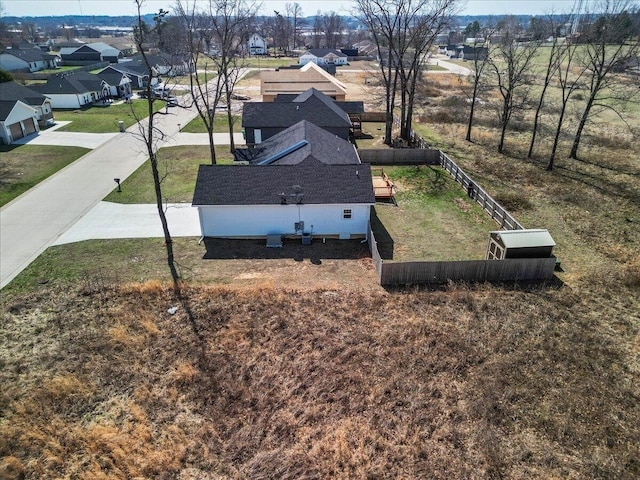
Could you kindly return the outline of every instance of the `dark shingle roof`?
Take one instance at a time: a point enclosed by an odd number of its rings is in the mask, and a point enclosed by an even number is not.
[[[310,49],[305,53],[310,53],[317,57],[323,57],[330,53],[332,53],[339,57],[347,57],[347,55],[346,55],[340,51],[335,49],[325,48],[319,48],[317,49]]]
[[[249,161],[256,164],[269,158],[303,141],[307,142],[306,144],[270,164],[271,165],[289,165],[298,164],[311,158],[320,163],[329,165],[348,164],[359,164],[360,160],[354,146],[349,142],[307,121],[301,121],[250,149],[237,149],[235,159]]]
[[[370,166],[366,164],[350,165],[327,165],[305,163],[298,165],[274,165],[266,167],[235,165],[200,165],[192,204],[196,206],[213,205],[281,205],[281,193],[288,196],[296,192],[294,186],[299,186],[303,194],[302,203],[307,204],[371,204],[375,203]]]
[[[47,54],[38,49],[9,49],[2,52],[4,53],[12,55],[24,61],[29,62],[35,62],[54,57],[53,55]]]
[[[19,100],[0,100],[0,121],[5,121],[11,112],[18,101]]]
[[[0,85],[0,100],[19,100],[31,106],[41,106],[47,99],[45,96],[34,90],[16,83],[14,82],[6,82],[1,84]]]
[[[332,99],[316,89],[312,88],[300,94],[290,102],[248,102],[243,105],[242,126],[251,128],[282,127],[288,127],[303,120],[307,120],[321,127],[351,127],[351,122],[346,112],[336,105]]]
[[[64,74],[58,74],[50,77],[45,85],[39,85],[32,87],[37,91],[44,94],[70,94],[83,93],[102,90],[102,80],[97,76],[88,72],[75,72]]]
[[[111,65],[100,72],[118,71],[116,72],[125,73],[137,77],[141,77],[148,76],[149,74],[147,67],[140,64],[135,63],[131,62],[125,62]]]

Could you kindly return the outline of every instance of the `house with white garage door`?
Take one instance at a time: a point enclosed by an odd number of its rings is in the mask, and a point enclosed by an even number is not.
[[[0,100],[0,139],[2,143],[8,145],[30,134],[39,132],[36,109],[19,100]]]

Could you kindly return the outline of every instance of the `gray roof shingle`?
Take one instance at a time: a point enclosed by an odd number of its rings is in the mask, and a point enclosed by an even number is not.
[[[332,99],[316,89],[312,88],[294,98],[291,102],[248,102],[243,105],[242,126],[252,128],[279,127],[288,127],[302,120],[307,120],[321,127],[351,127],[351,122],[348,116]]]
[[[302,203],[307,204],[371,204],[375,203],[370,166],[366,164],[350,165],[325,165],[317,163],[305,163],[297,165],[272,165],[264,167],[240,165],[200,165],[192,204],[196,206],[215,205],[278,205],[282,204],[281,193],[288,197],[295,192],[294,186],[299,186],[303,194]]]
[[[0,100],[6,101],[7,100],[19,100],[31,106],[36,107],[42,106],[47,100],[45,96],[34,90],[11,81],[13,82],[0,83]]]
[[[33,86],[33,89],[43,94],[73,94],[90,92],[102,90],[102,80],[97,76],[88,72],[72,72],[74,73],[60,74],[50,76],[46,84]]]
[[[308,143],[271,163],[271,165],[290,165],[302,163],[311,157],[320,163],[329,165],[346,164],[359,164],[360,160],[355,147],[349,142],[332,134],[308,121],[303,120],[279,133],[250,149],[236,149],[235,159],[247,161],[255,164],[265,160],[303,141]]]

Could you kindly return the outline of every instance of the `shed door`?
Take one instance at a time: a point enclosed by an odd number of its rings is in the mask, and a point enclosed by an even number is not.
[[[9,130],[14,141],[18,139],[23,138],[23,134],[21,126],[19,122],[9,126]]]
[[[261,129],[255,129],[254,132],[254,142],[257,144],[261,143],[262,141]]]
[[[34,123],[33,118],[29,118],[24,121],[25,131],[26,129],[25,135],[28,135],[36,132],[36,128]]]

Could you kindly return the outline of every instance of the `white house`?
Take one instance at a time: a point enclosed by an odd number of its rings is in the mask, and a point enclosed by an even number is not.
[[[42,85],[35,85],[30,88],[44,95],[50,99],[53,108],[68,109],[75,109],[96,104],[104,103],[109,98],[109,85],[97,76],[86,72],[75,72],[73,73],[61,74],[50,76],[46,84]]]
[[[0,100],[0,139],[3,143],[8,145],[19,139],[31,134],[39,132],[37,117],[37,110],[19,100]]]
[[[304,65],[311,62],[317,65],[345,65],[348,63],[348,59],[347,55],[336,49],[320,48],[318,49],[311,49],[307,51],[299,57],[299,64]]]
[[[319,235],[346,239],[366,237],[371,207],[375,201],[370,165],[361,163],[357,152],[349,142],[333,135],[307,121],[301,121],[260,144],[259,148],[235,150],[234,159],[248,165],[200,165],[192,205],[198,208],[202,237],[250,237]]]
[[[375,202],[370,166],[366,164],[327,165],[316,162],[305,162],[295,165],[200,165],[192,205],[198,208],[202,237],[228,237],[232,238],[265,237],[269,235],[292,236],[305,234],[345,239],[366,237],[371,207]]]
[[[247,50],[250,55],[266,55],[268,52],[267,43],[264,37],[263,37],[257,33],[253,33],[249,38],[247,45]]]
[[[31,107],[36,109],[36,116],[39,127],[46,127],[54,122],[51,102],[48,98],[32,89],[18,84],[13,82],[5,82],[0,85],[0,100],[5,101],[13,101],[18,100]]]
[[[35,48],[33,49],[9,49],[0,53],[0,69],[8,71],[20,71],[35,72],[46,69],[53,69],[58,67],[58,57]]]

